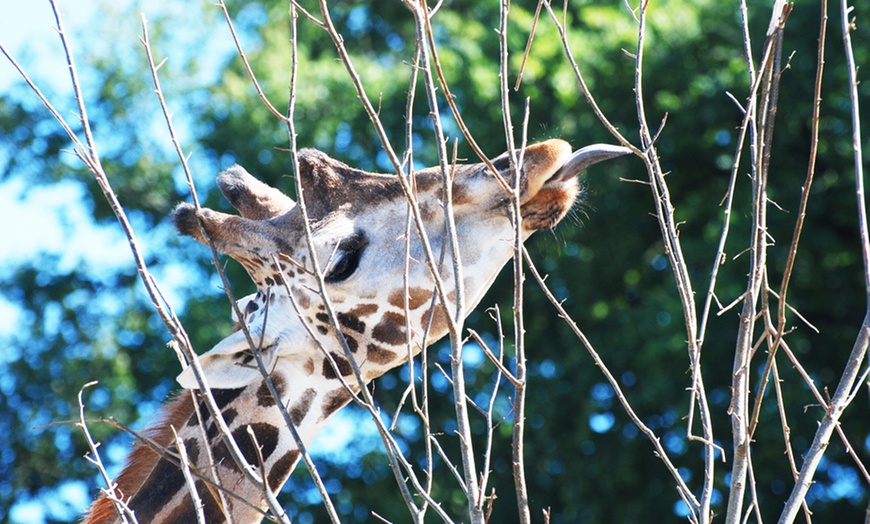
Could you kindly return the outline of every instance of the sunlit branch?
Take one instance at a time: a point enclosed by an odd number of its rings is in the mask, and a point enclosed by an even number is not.
[[[866,203],[864,189],[861,132],[858,91],[857,68],[852,46],[851,33],[854,26],[849,16],[852,10],[848,5],[847,0],[841,0],[841,18],[843,39],[849,78],[849,89],[852,117],[852,143],[855,171],[855,183],[857,203],[857,218],[861,241],[865,286],[868,308],[842,375],[808,451],[805,455],[795,486],[788,499],[779,520],[779,524],[789,524],[793,522],[806,496],[820,462],[828,446],[830,438],[850,400],[855,381],[860,374],[870,341],[870,235],[868,231]]]
[[[135,515],[122,498],[124,494],[118,493],[117,486],[105,468],[98,450],[99,444],[94,441],[90,433],[87,421],[84,415],[85,411],[84,403],[82,398],[84,390],[97,384],[97,381],[86,383],[78,393],[79,415],[79,421],[75,424],[84,434],[90,453],[85,455],[85,459],[96,467],[106,484],[106,488],[102,488],[102,491],[112,503],[120,519],[123,524],[139,524]]]
[[[191,503],[195,512],[197,524],[206,524],[202,500],[195,485],[195,481],[191,472],[191,466],[183,439],[179,438],[175,427],[171,427],[176,447],[177,447],[179,456],[179,465],[183,475],[188,492],[191,498]]]
[[[699,503],[683,479],[664,448],[659,437],[642,421],[628,401],[618,382],[584,333],[579,328],[576,323],[564,308],[562,304],[550,291],[528,254],[524,248],[524,256],[529,272],[537,282],[547,298],[556,310],[559,316],[569,327],[590,355],[614,391],[616,397],[631,420],[649,440],[655,449],[656,456],[662,460],[667,470],[675,481],[679,495],[689,508],[697,508]]]
[[[254,465],[248,463],[241,450],[212,394],[199,358],[193,350],[181,325],[177,323],[182,334],[181,343],[182,352],[187,359],[205,403],[231,456],[245,477],[255,486],[264,493],[264,499],[278,522],[289,524],[289,519],[272,492],[265,486],[266,478],[259,475]],[[167,124],[170,128],[170,133],[179,156],[184,156],[175,136],[159,83],[158,67],[154,62],[148,33],[147,20],[142,16],[143,35],[140,39],[145,48],[152,77],[160,103],[166,117]],[[199,227],[212,254],[212,261],[223,283],[225,291],[237,318],[243,318],[219,260],[218,253],[200,218]],[[269,384],[268,374],[259,351],[253,352],[261,372],[266,376]],[[250,348],[261,348],[252,339],[247,327],[243,324],[243,330]],[[195,186],[189,173],[186,169],[187,179],[194,201],[198,203]],[[174,337],[177,343],[180,338]]]
[[[697,342],[698,321],[693,287],[677,229],[675,210],[655,146],[655,139],[651,134],[646,113],[643,86],[643,63],[645,47],[646,27],[649,4],[648,0],[642,0],[637,12],[638,28],[637,46],[635,54],[635,99],[643,160],[647,170],[662,238],[665,244],[665,252],[671,266],[682,307],[687,334],[688,350],[691,367],[693,397],[697,400],[703,433],[704,457],[704,481],[700,499],[695,506],[689,506],[691,518],[702,524],[708,523],[711,517],[710,503],[713,495],[714,465],[715,450],[712,421],[702,374],[700,347]]]

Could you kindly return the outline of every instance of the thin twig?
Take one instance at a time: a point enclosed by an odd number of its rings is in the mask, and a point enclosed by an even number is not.
[[[294,173],[298,175],[298,166],[295,153],[296,149],[295,112],[296,90],[298,67],[298,53],[297,6],[291,3],[290,12],[290,30],[291,62],[289,92],[287,115],[284,121],[288,129],[288,137],[294,165]],[[319,473],[289,415],[285,420],[285,424],[290,430],[302,458],[320,494],[328,515],[333,522],[339,522],[340,520]],[[299,320],[308,331],[310,326],[305,322],[289,286],[289,280],[286,276],[282,275],[286,290]],[[305,204],[301,189],[301,185],[297,176],[297,191],[301,208],[304,209]],[[278,398],[270,379],[268,382],[270,391],[279,405],[283,406],[283,402]],[[313,333],[309,331],[312,340],[317,340]],[[282,409],[282,417],[286,413],[286,409]],[[277,267],[283,267],[275,260]],[[309,224],[306,217],[305,224]],[[340,371],[336,376],[341,376]]]
[[[99,444],[94,441],[89,431],[87,421],[84,416],[85,410],[83,399],[82,400],[84,390],[97,384],[96,380],[83,385],[78,394],[79,412],[79,421],[75,424],[84,434],[90,452],[83,457],[96,467],[106,484],[106,488],[101,488],[102,493],[111,501],[119,517],[124,524],[138,524],[136,517],[132,510],[127,506],[126,502],[122,500],[123,494],[118,491],[116,484],[106,470],[102,461],[98,450]]]
[[[701,364],[701,353],[698,344],[698,321],[693,288],[680,240],[674,215],[675,210],[649,127],[646,113],[643,90],[643,64],[647,14],[649,3],[643,0],[638,11],[638,32],[635,65],[635,98],[642,150],[642,157],[646,166],[656,207],[656,215],[665,245],[665,252],[670,262],[681,303],[687,332],[688,350],[692,375],[692,390],[699,409],[704,446],[704,481],[700,499],[695,507],[689,507],[690,519],[705,524],[711,520],[710,504],[712,499],[715,462],[715,452],[712,419],[705,389]]]
[[[519,91],[522,82],[522,78],[534,38],[542,6],[545,0],[539,0],[532,22],[527,42],[520,67],[517,75],[517,79],[514,88],[515,91]]]
[[[146,265],[134,232],[123,208],[110,184],[99,157],[90,155],[97,152],[95,147],[85,147],[64,119],[26,74],[19,64],[0,45],[0,50],[10,61],[55,119],[65,131],[75,147],[74,153],[86,166],[98,184],[123,230],[133,255],[140,277],[149,295],[153,307],[186,357],[190,360],[199,386],[204,393],[204,399],[221,432],[228,436],[227,441],[230,454],[250,480],[256,484],[258,476],[245,467],[244,459],[233,439],[205,381],[201,367],[182,327],[163,307],[160,293]],[[79,92],[79,81],[72,58],[68,59],[74,91]],[[72,57],[70,45],[63,30],[60,26],[58,31],[67,57]],[[80,109],[79,113],[83,128],[89,128],[83,99],[79,96]],[[52,0],[52,5],[58,20],[57,9]],[[86,141],[93,141],[87,132]]]
[[[179,465],[186,483],[189,495],[191,496],[191,503],[195,511],[196,519],[198,524],[206,524],[204,513],[203,504],[196,487],[194,478],[191,472],[191,466],[185,444],[178,435],[174,426],[170,426],[179,455]]]
[[[334,332],[344,350],[345,357],[349,362],[358,386],[361,398],[355,395],[356,402],[369,411],[383,441],[396,479],[406,504],[412,515],[416,515],[420,512],[402,480],[400,468],[406,471],[408,478],[422,497],[430,503],[445,521],[450,522],[449,518],[435,501],[430,499],[420,484],[411,466],[400,452],[397,444],[382,421],[364,381],[357,363],[341,331],[334,307],[326,291],[322,268],[317,259],[305,202],[304,192],[301,183],[295,145],[295,131],[290,117],[287,122],[291,143],[291,155],[299,200],[297,204],[303,216],[304,236],[309,253],[312,267],[312,274],[317,284],[315,291],[320,297]],[[435,280],[441,298],[446,305],[446,294],[441,284],[440,276],[435,268],[434,259],[416,201],[408,186],[408,182],[402,171],[401,164],[387,139],[386,134],[375,109],[366,95],[365,90],[344,45],[344,40],[335,28],[325,2],[321,1],[320,6],[325,28],[336,46],[340,59],[345,66],[376,129],[388,156],[396,169],[401,187],[412,204],[416,226],[427,256],[426,261]],[[448,324],[452,325],[451,316],[447,314]],[[341,379],[341,373],[336,374]],[[342,385],[347,386],[342,379]]]
[[[787,501],[779,520],[779,524],[789,524],[793,522],[802,504],[831,436],[850,400],[855,381],[858,376],[870,342],[870,239],[864,190],[862,150],[857,72],[851,39],[852,22],[849,17],[852,9],[848,5],[847,0],[841,0],[841,18],[843,39],[849,77],[849,88],[852,116],[852,142],[855,170],[855,183],[858,214],[857,218],[861,242],[863,267],[865,279],[865,295],[867,299],[867,311],[838,385],[806,455],[794,487]]]
[[[420,62],[438,156],[442,182],[442,195],[446,232],[452,263],[455,299],[453,313],[445,315],[452,318],[449,329],[449,335],[451,351],[451,369],[453,381],[454,405],[466,495],[470,523],[483,524],[483,503],[478,490],[478,471],[476,465],[465,391],[464,367],[462,357],[463,349],[461,336],[466,306],[463,273],[459,243],[453,211],[452,193],[453,189],[452,169],[448,162],[434,78],[430,64],[435,49],[434,42],[430,40],[430,46],[421,45]],[[415,17],[417,39],[423,41],[429,24],[429,18],[424,1],[417,2],[409,5]],[[442,299],[446,311],[449,303]]]
[[[756,78],[762,92],[757,99],[754,84],[746,114],[756,116],[751,121],[751,140],[752,206],[753,228],[750,246],[749,275],[741,312],[732,371],[732,400],[729,408],[733,445],[732,474],[726,516],[726,524],[736,524],[742,520],[747,477],[750,473],[750,441],[751,413],[749,407],[749,375],[758,302],[765,291],[767,255],[767,182],[778,93],[782,36],[787,13],[783,8],[784,3],[778,0],[772,11],[772,20],[776,21],[765,42],[765,51],[760,73]]]
[[[165,101],[159,80],[158,69],[166,62],[165,58],[160,65],[155,66],[147,28],[147,20],[143,12],[141,17],[142,21],[143,34],[139,39],[145,49],[155,89],[166,123],[170,135],[170,139],[174,147],[184,172],[195,208],[199,211],[200,205],[191,173],[189,168],[187,155],[185,155],[175,132],[170,113]]]
[[[609,120],[600,108],[587,85],[583,76],[575,60],[568,41],[566,24],[564,22],[560,23],[556,15],[552,9],[549,0],[543,0],[543,4],[550,15],[553,22],[556,26],[565,52],[582,92],[597,118],[611,134],[619,141],[621,145],[631,150],[636,155],[643,155],[642,151],[628,141]]]
[[[424,42],[428,42],[428,48],[431,53],[431,59],[446,100],[463,135],[472,149],[481,161],[486,165],[490,172],[509,195],[510,187],[479,146],[465,123],[455,101],[455,97],[451,92],[445,78],[435,43],[435,38],[430,21],[431,17],[426,15],[427,4],[425,0],[414,1],[410,0],[405,0],[406,4],[415,12],[418,23],[417,36],[419,40],[421,36],[419,22],[423,21],[424,35]],[[423,66],[428,68],[428,56]]]
[[[503,363],[500,358],[496,356],[475,330],[469,329],[468,332],[475,340],[484,352],[484,353],[496,367],[501,375],[505,376],[515,387],[519,385],[519,381],[513,375],[510,371]]]
[[[791,435],[791,430],[788,424],[786,411],[782,393],[781,381],[775,359],[772,367],[774,386],[780,418],[780,425],[782,429],[786,453],[793,478],[797,481],[798,471],[795,459],[794,452],[790,437]],[[802,504],[807,524],[811,524],[811,513],[805,499]]]
[[[184,333],[184,342],[181,346],[190,366],[208,409],[214,420],[231,456],[247,479],[265,494],[266,503],[278,521],[289,524],[289,519],[274,494],[265,485],[265,476],[261,477],[253,466],[247,462],[227,424],[220,409],[214,399],[198,357],[192,349]],[[147,20],[142,16],[143,35],[140,39],[145,48],[156,92],[165,116],[172,140],[185,168],[185,172],[197,213],[199,210],[196,189],[186,164],[180,145],[177,141],[160,87],[158,69],[154,62],[148,33]],[[236,317],[240,319],[244,318],[235,298],[228,280],[219,261],[219,255],[200,218],[199,225],[203,237],[211,252],[213,264],[217,271]],[[259,368],[266,378],[267,385],[271,383],[259,350],[263,344],[255,344],[245,323],[241,322],[242,330],[256,360]],[[178,330],[183,333],[183,329]]]
[[[246,71],[255,88],[259,98],[267,108],[277,119],[286,124],[288,120],[287,116],[278,111],[268,99],[259,84],[238,37],[233,23],[224,0],[219,0],[216,5],[222,10],[234,42],[236,46],[238,55],[242,60]]]
[[[512,445],[512,458],[513,476],[519,520],[522,524],[529,524],[531,520],[525,471],[524,448],[526,389],[526,366],[523,306],[523,234],[521,200],[521,169],[525,152],[528,117],[528,99],[526,105],[522,142],[518,152],[515,143],[514,132],[510,110],[510,91],[508,85],[508,68],[509,60],[508,37],[508,16],[510,5],[508,0],[500,0],[499,46],[500,96],[504,131],[510,168],[510,218],[512,223],[514,256],[513,255],[514,291],[513,312],[516,378],[513,406]],[[481,485],[479,498],[482,500],[485,496],[486,486]]]
[[[556,310],[560,318],[562,318],[583,345],[614,391],[617,399],[631,420],[649,440],[653,446],[657,457],[661,459],[667,470],[673,478],[679,495],[686,503],[689,508],[697,508],[699,503],[681,476],[677,468],[671,461],[667,452],[661,443],[661,439],[642,421],[628,401],[618,382],[584,333],[579,328],[576,323],[565,310],[562,305],[549,289],[531,259],[524,247],[523,253],[529,273],[534,277],[547,298]]]

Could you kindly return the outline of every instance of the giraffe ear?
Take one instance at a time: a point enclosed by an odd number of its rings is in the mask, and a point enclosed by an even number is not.
[[[262,375],[257,366],[256,359],[242,331],[237,331],[225,339],[208,352],[198,357],[207,382],[210,388],[230,389],[243,387],[261,379]],[[276,343],[261,349],[260,354],[266,369],[270,371],[274,368],[278,355],[278,347]],[[175,380],[185,389],[199,389],[192,366],[188,366]]]

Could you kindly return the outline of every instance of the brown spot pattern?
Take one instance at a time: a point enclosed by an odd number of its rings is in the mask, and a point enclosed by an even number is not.
[[[199,457],[200,451],[200,447],[197,440],[193,438],[188,438],[183,441],[185,449],[187,453],[190,464],[197,464]]]
[[[356,338],[343,332],[344,337],[349,349],[352,353],[356,353],[358,349],[359,344]]]
[[[130,508],[135,511],[137,517],[140,522],[149,522],[154,519],[158,512],[164,508],[179,490],[183,489],[185,481],[176,465],[165,459],[161,458],[157,463],[146,481],[129,503]]]
[[[231,425],[238,413],[234,408],[228,408],[221,413],[227,425]]]
[[[240,388],[230,389],[211,389],[211,393],[219,409],[222,409],[238,398],[245,389],[245,387]],[[209,412],[203,399],[200,404],[200,412],[203,417],[208,417]]]
[[[213,421],[207,426],[206,437],[210,443],[218,436],[219,432],[217,424]]]
[[[379,304],[360,304],[349,311],[349,313],[358,317],[363,317],[368,316],[375,313],[379,310]]]
[[[311,305],[311,301],[309,296],[307,293],[294,289],[294,295],[296,298],[299,306],[303,309],[308,309]]]
[[[330,392],[325,395],[320,421],[324,420],[348,403],[351,399],[351,395],[345,388],[341,387]]]
[[[269,472],[267,479],[269,487],[273,489],[282,484],[289,475],[293,467],[298,460],[300,455],[300,451],[294,449],[287,452],[280,458],[278,459]]]
[[[417,187],[418,191],[426,191],[433,187],[436,184],[441,184],[441,179],[440,170],[436,170],[426,170],[426,172],[418,172],[418,173],[414,181]]]
[[[432,208],[428,203],[425,202],[420,204],[420,213],[423,220],[427,222],[432,221],[435,213]]]
[[[347,359],[333,352],[329,352],[335,364],[342,376],[349,376],[352,372],[352,367]],[[329,358],[324,357],[323,366],[323,376],[328,379],[336,379],[337,377]]]
[[[260,407],[269,407],[277,405],[275,399],[269,390],[266,380],[264,379],[257,391],[257,402]],[[282,397],[285,390],[286,385],[282,376],[276,374],[270,377],[275,390],[279,397]]]
[[[367,347],[367,360],[377,364],[386,364],[396,359],[397,354],[394,352],[373,344],[369,344]]]
[[[289,413],[292,423],[297,426],[301,423],[309,411],[313,400],[316,396],[316,390],[312,388],[307,388],[300,397],[298,401],[292,406]]]
[[[365,332],[365,323],[360,320],[357,316],[351,313],[341,313],[341,312],[336,315],[340,325],[351,330],[361,333]]]
[[[417,309],[430,301],[432,296],[432,292],[426,289],[417,287],[413,287],[408,289],[408,306],[411,311]],[[404,309],[404,289],[398,289],[389,294],[388,301],[393,307]]]
[[[244,315],[245,314],[246,316],[255,312],[259,309],[259,305],[256,300],[252,300],[246,304]]]
[[[205,522],[221,522],[225,521],[224,515],[215,499],[204,482],[198,479],[194,485],[203,505],[203,514],[205,518]],[[188,492],[178,506],[165,518],[165,522],[179,523],[184,522],[197,522],[197,517],[196,510],[193,505],[192,496]],[[140,515],[137,511],[137,520]]]
[[[454,182],[451,193],[452,193],[452,203],[455,205],[463,205],[473,203],[473,199],[465,186]]]
[[[263,460],[267,461],[277,446],[279,438],[278,428],[270,424],[263,423],[250,424],[261,450]],[[248,424],[233,430],[232,435],[245,460],[250,464],[255,466],[259,466],[259,458],[252,439],[248,432]],[[215,461],[235,471],[240,471],[237,465],[233,459],[225,442],[221,440],[219,444],[215,446],[213,454]],[[178,475],[183,484],[184,480],[182,476]]]
[[[406,340],[405,319],[404,315],[393,312],[386,312],[380,322],[372,329],[372,336],[375,340],[394,346],[403,344]]]
[[[438,338],[447,332],[448,328],[448,323],[446,314],[442,305],[435,305],[432,317],[430,329],[430,341]],[[422,326],[428,325],[430,314],[430,310],[428,309],[423,312],[421,319]]]
[[[219,503],[215,499],[208,487],[202,480],[197,480],[195,486],[198,494],[199,494],[203,504],[203,511],[205,519],[205,522],[221,522],[224,518],[224,516]],[[190,522],[192,521],[185,520],[182,522]]]

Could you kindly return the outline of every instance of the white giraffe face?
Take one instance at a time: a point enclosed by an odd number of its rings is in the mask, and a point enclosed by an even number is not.
[[[431,342],[447,333],[447,318],[440,302],[433,309],[434,278],[426,261],[425,246],[412,223],[410,236],[406,236],[409,203],[396,176],[367,173],[347,166],[314,149],[299,151],[299,173],[316,255],[344,337],[368,381],[402,362],[421,345],[424,331]],[[335,368],[326,362],[318,343],[332,356],[341,375],[350,375],[350,366],[318,294],[300,206],[274,188],[264,185],[236,166],[217,179],[223,192],[243,216],[231,216],[204,208],[198,215],[191,205],[181,204],[173,217],[180,232],[205,242],[200,223],[216,248],[241,262],[258,286],[257,294],[242,301],[243,319],[268,368],[284,358],[332,380],[337,377]],[[509,194],[483,163],[455,166],[452,188],[453,215],[462,268],[465,314],[476,305],[513,252],[514,229],[509,214]],[[630,152],[622,148],[591,146],[574,154],[566,141],[551,140],[525,148],[521,172],[520,191],[523,240],[538,229],[552,228],[564,217],[575,201],[579,186],[575,175],[593,163]],[[426,233],[449,302],[456,299],[450,243],[445,241],[445,218],[440,169],[429,168],[416,173],[413,186]],[[245,336],[240,330],[228,337],[200,359],[211,387],[237,388],[261,379]],[[510,184],[509,159],[504,155],[492,161],[502,178]],[[190,369],[178,379],[187,388],[197,388]],[[451,315],[455,304],[447,304]]]

